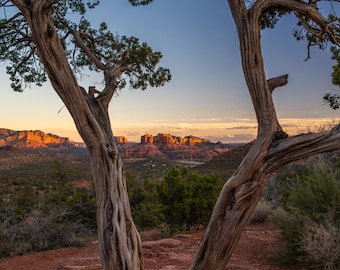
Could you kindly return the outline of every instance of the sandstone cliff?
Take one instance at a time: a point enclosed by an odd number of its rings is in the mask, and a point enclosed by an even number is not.
[[[117,146],[122,156],[139,158],[156,157],[163,157],[172,159],[193,160],[208,160],[224,152],[229,151],[230,148],[226,145],[221,143],[213,143],[206,139],[190,136],[183,137],[160,133],[155,136],[148,134],[143,135],[139,144],[133,145],[127,143],[118,143]]]
[[[15,131],[10,129],[0,128],[0,147],[5,147],[28,148],[48,147],[61,148],[68,148],[75,147],[74,143],[70,142],[69,138],[64,137],[60,137],[56,135],[48,133],[47,134],[39,130],[32,131],[32,130]]]
[[[141,144],[146,143],[148,143],[158,145],[167,145],[171,144],[186,145],[192,145],[198,143],[210,143],[210,141],[206,139],[199,138],[194,136],[187,136],[185,137],[175,136],[168,134],[159,133],[155,136],[148,134],[142,136],[141,139]]]
[[[184,137],[176,136],[160,133],[155,136],[148,134],[142,135],[140,143],[130,143],[127,138],[123,136],[118,136],[114,138],[117,145],[118,150],[123,157],[143,158],[154,157],[160,157],[173,159],[190,160],[208,160],[225,152],[230,150],[230,146],[220,143],[213,143],[206,139],[199,138],[191,135]],[[31,131],[26,130],[22,131],[18,131],[2,128],[0,128],[0,149],[13,148],[37,148],[42,147],[46,148],[50,147],[57,148],[62,148],[85,147],[84,143],[76,143],[69,140],[69,138],[61,137],[49,133],[47,134],[39,130]]]

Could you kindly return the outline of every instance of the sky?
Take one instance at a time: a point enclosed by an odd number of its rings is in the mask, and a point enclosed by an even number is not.
[[[225,143],[248,142],[255,138],[257,131],[256,119],[242,71],[237,33],[227,2],[223,0],[155,0],[152,4],[145,7],[132,7],[127,0],[102,0],[99,6],[88,14],[94,26],[105,20],[113,33],[138,37],[141,42],[146,42],[156,51],[161,51],[163,55],[160,65],[169,68],[172,74],[172,81],[161,88],[149,88],[145,91],[124,89],[112,99],[109,110],[113,133],[117,136],[125,136],[130,141],[139,142],[142,135],[147,134],[169,133],[176,136],[186,136],[191,135],[208,139],[213,142],[221,141]],[[328,48],[323,51],[312,49],[311,60],[306,61],[307,49],[305,42],[297,42],[292,35],[292,31],[296,24],[296,19],[289,15],[279,22],[275,29],[266,30],[261,33],[263,54],[267,79],[289,73],[288,85],[276,89],[273,95],[279,121],[286,132],[293,134],[306,131],[338,119],[340,111],[334,111],[324,104],[322,97],[327,92],[337,89],[331,82],[332,61]],[[75,141],[82,141],[67,110],[48,82],[42,87],[33,86],[20,93],[12,91],[4,63],[0,63],[0,128],[7,128],[15,130],[39,130],[69,138]],[[101,74],[91,74],[78,83],[85,88],[101,80]],[[324,7],[325,13],[329,7]]]

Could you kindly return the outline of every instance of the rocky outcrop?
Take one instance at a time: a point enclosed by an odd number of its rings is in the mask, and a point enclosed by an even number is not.
[[[139,144],[132,145],[128,143],[117,143],[118,149],[122,156],[127,157],[141,158],[156,157],[161,157],[173,159],[190,160],[210,160],[211,158],[229,150],[228,146],[219,142],[217,143],[213,143],[208,140],[193,136],[180,137],[169,134],[160,133],[155,136],[148,134],[143,135]]]
[[[219,143],[213,143],[208,140],[193,136],[188,136],[184,137],[178,136],[174,136],[170,134],[159,133],[155,136],[148,134],[141,136],[141,141],[138,143],[129,142],[127,138],[123,136],[118,136],[114,138],[119,152],[124,157],[140,158],[159,157],[174,159],[187,160],[187,161],[198,160],[206,161],[225,152],[230,150],[229,145]],[[69,138],[63,137],[48,133],[45,133],[39,130],[29,131],[28,130],[18,131],[2,128],[0,128],[0,149],[23,148],[37,148],[41,147],[46,148],[58,148],[67,149],[75,147],[85,147],[85,143],[76,143],[69,140]]]
[[[119,144],[124,143],[122,144],[127,143],[128,143],[128,139],[126,137],[122,136],[116,136],[114,137],[116,144]]]
[[[150,134],[146,134],[142,136],[141,137],[141,144],[154,144],[154,136]]]
[[[210,143],[210,141],[206,139],[199,138],[194,136],[185,136],[187,137],[175,136],[168,134],[159,133],[155,136],[148,134],[142,136],[141,139],[141,144],[148,143],[158,145],[167,145],[171,144],[186,145],[192,145],[198,143]]]
[[[4,128],[0,128],[0,147],[9,147],[7,146],[18,148],[34,148],[43,147],[64,148],[68,148],[75,147],[74,143],[70,142],[69,138],[64,137],[60,137],[56,135],[48,133],[47,134],[39,130],[33,130],[35,131],[30,130],[16,131]]]

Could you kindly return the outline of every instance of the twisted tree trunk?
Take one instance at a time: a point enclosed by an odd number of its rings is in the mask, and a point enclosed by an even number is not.
[[[260,197],[267,179],[278,169],[288,163],[320,153],[329,151],[340,150],[340,126],[334,127],[331,131],[319,133],[309,133],[289,138],[282,130],[277,119],[272,97],[272,93],[275,88],[287,84],[288,75],[283,75],[279,77],[266,80],[260,42],[260,19],[266,9],[273,7],[284,7],[305,14],[323,27],[328,22],[317,11],[301,1],[289,0],[257,0],[251,8],[247,9],[243,0],[228,0],[238,32],[243,70],[254,107],[258,123],[258,137],[237,170],[224,186],[215,206],[208,226],[190,269],[195,270],[204,270],[208,269],[223,270],[233,252],[248,221]]]
[[[90,155],[93,175],[96,191],[99,247],[103,270],[132,270],[143,269],[141,241],[137,230],[132,219],[126,187],[123,164],[117,150],[111,128],[106,103],[97,100],[91,91],[87,92],[79,86],[73,72],[70,67],[62,46],[53,25],[51,4],[55,1],[40,0],[28,1],[14,0],[15,5],[20,9],[31,28],[33,41],[38,51],[53,87],[64,103],[71,115],[81,136],[86,144]]]

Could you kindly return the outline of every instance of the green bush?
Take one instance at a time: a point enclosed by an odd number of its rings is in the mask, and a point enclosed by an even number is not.
[[[300,246],[300,242],[302,238],[302,229],[306,220],[304,216],[295,215],[286,211],[282,208],[277,208],[273,213],[270,219],[273,223],[278,225],[282,231],[282,239],[281,239],[283,243],[279,249],[276,255],[274,255],[274,260],[279,264],[284,266],[297,264],[299,255],[301,256]]]
[[[55,187],[47,193],[42,203],[45,212],[48,213],[50,209],[61,207],[67,209],[67,215],[63,217],[66,221],[84,224],[88,229],[92,230],[96,230],[96,204],[95,191],[93,186],[89,188],[76,188],[73,184],[69,183],[64,186],[57,186]]]
[[[252,214],[249,221],[250,224],[259,224],[263,223],[267,221],[271,215],[273,211],[272,206],[267,202],[263,200],[261,200],[257,205]]]
[[[340,186],[338,169],[325,160],[323,157],[317,157],[312,160],[305,169],[297,174],[294,182],[292,178],[283,190],[283,206],[286,211],[279,219],[277,215],[274,219],[283,231],[283,236],[286,241],[288,249],[286,254],[282,255],[290,258],[290,263],[302,262],[305,267],[321,269],[339,269],[339,253],[335,251],[340,249],[340,243],[339,239],[340,227]]]
[[[66,201],[66,206],[68,210],[69,208],[69,213],[67,217],[68,221],[84,224],[89,230],[90,228],[93,232],[97,229],[96,216],[96,202],[94,186],[90,188],[76,188],[73,193],[69,196]]]
[[[187,229],[196,225],[206,225],[208,222],[215,203],[222,187],[222,183],[219,174],[213,174],[210,176],[202,176],[195,172],[190,172],[188,168],[173,168],[169,170],[168,175],[163,178],[158,188],[159,197],[163,205],[163,211],[167,222],[173,227]]]
[[[160,204],[157,191],[157,183],[154,181],[145,180],[141,180],[134,174],[128,171],[126,173],[127,183],[127,187],[131,209],[132,215],[137,227],[141,230],[149,229],[157,227],[164,222],[164,216],[161,210],[162,210],[161,204]]]
[[[296,182],[287,186],[286,193],[285,208],[290,211],[295,211],[307,216],[318,222],[322,222],[329,213],[334,213],[334,222],[340,219],[340,183],[338,179],[339,174],[338,170],[325,162],[321,158],[311,164],[306,169],[304,173],[296,177]]]

